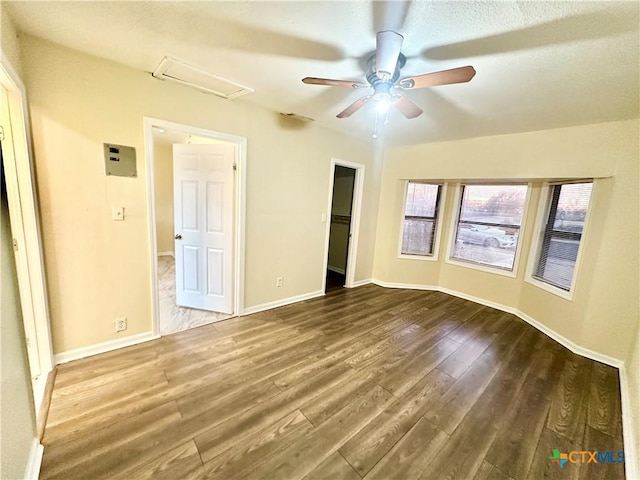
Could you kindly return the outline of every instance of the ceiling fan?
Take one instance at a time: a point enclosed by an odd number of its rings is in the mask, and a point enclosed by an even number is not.
[[[338,118],[345,118],[350,116],[372,100],[375,101],[378,114],[382,114],[386,117],[390,104],[398,109],[406,118],[411,119],[419,116],[424,112],[421,108],[398,91],[467,82],[473,78],[476,72],[472,66],[468,66],[414,76],[400,78],[400,72],[406,62],[406,58],[401,52],[403,36],[393,30],[379,31],[376,36],[376,50],[367,61],[367,68],[366,79],[368,83],[312,77],[306,77],[301,81],[306,84],[337,86],[359,89],[364,88],[373,88],[373,93],[367,94],[354,102],[337,115]],[[376,115],[376,127],[372,138],[377,138],[377,129],[378,115]]]

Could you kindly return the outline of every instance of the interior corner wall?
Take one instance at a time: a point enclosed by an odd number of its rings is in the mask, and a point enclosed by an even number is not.
[[[154,173],[155,205],[157,251],[160,253],[174,252],[174,213],[173,190],[173,150],[171,144],[158,142],[154,142]]]
[[[418,285],[447,289],[519,311],[579,346],[621,361],[625,360],[633,340],[628,333],[636,328],[638,320],[639,290],[638,270],[639,262],[639,185],[638,162],[640,151],[638,144],[639,120],[624,121],[456,141],[392,148],[386,151],[382,181],[373,278],[388,283]],[[453,184],[459,180],[532,180],[532,187],[522,235],[519,269],[515,278],[507,277],[445,262],[446,246],[454,218],[453,189],[448,192],[438,261],[432,262],[399,258],[397,246],[400,238],[404,184],[409,179],[444,180]],[[573,300],[567,300],[526,282],[524,277],[543,180],[555,178],[596,178],[588,229],[583,241],[583,250]]]
[[[146,167],[144,145],[143,116],[157,118],[247,138],[245,261],[244,307],[249,308],[312,294],[320,294],[324,275],[326,225],[320,218],[327,210],[332,157],[366,165],[362,218],[355,281],[371,277],[374,231],[377,214],[377,182],[372,145],[313,124],[295,125],[280,114],[252,106],[242,100],[225,100],[181,85],[160,81],[144,72],[56,45],[24,34],[21,44],[32,126],[48,282],[54,353],[59,353],[151,331],[151,289]],[[137,178],[105,177],[102,142],[133,146],[137,153]],[[111,221],[111,206],[125,207],[125,222]],[[119,334],[115,333],[114,320],[123,316],[128,318],[128,330]],[[275,278],[284,277],[283,287],[276,287]]]
[[[637,452],[640,452],[640,316],[638,319],[639,325],[635,332],[631,331],[628,332],[632,339],[633,344],[625,363],[626,390],[629,396],[629,420],[625,423],[624,428],[631,430],[631,435],[633,443],[631,446],[636,453],[634,460],[636,464],[626,471],[634,471],[640,473],[640,457]],[[625,429],[625,436],[629,433]]]
[[[23,74],[20,47],[17,31],[11,18],[6,9],[6,5],[2,2],[0,2],[0,43],[2,51],[13,67],[18,75],[22,78]]]

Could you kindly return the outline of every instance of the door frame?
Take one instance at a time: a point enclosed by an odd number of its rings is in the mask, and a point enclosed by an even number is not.
[[[357,250],[359,234],[365,171],[365,165],[339,159],[332,157],[330,165],[329,189],[325,241],[324,258],[322,276],[322,292],[326,292],[326,279],[328,264],[329,245],[331,224],[331,214],[335,173],[335,166],[341,166],[350,168],[355,170],[350,226],[349,230],[350,236],[347,252],[347,261],[345,275],[345,288],[353,288],[355,281],[355,272],[357,261]]]
[[[38,417],[43,400],[48,375],[53,369],[54,364],[47,290],[38,202],[37,202],[33,164],[33,149],[31,141],[26,94],[26,89],[19,76],[3,52],[1,56],[0,69],[0,83],[7,94],[8,122],[10,126],[4,125],[5,144],[3,155],[11,229],[13,238],[16,242],[15,257],[21,306],[32,382],[35,412]]]
[[[190,134],[228,142],[235,145],[235,156],[236,172],[234,184],[234,310],[234,316],[242,316],[244,312],[244,272],[245,250],[246,190],[246,165],[247,139],[243,137],[145,116],[143,119],[146,163],[147,189],[148,193],[147,198],[149,229],[149,245],[151,269],[152,304],[152,313],[153,335],[160,336],[159,291],[157,260],[157,242],[155,200],[155,163],[153,139],[153,127],[183,132],[186,136]]]

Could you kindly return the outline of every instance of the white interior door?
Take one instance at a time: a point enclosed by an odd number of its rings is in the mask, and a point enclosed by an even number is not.
[[[176,291],[177,305],[231,314],[234,302],[233,256],[234,180],[234,144],[174,144],[173,149],[175,249]]]

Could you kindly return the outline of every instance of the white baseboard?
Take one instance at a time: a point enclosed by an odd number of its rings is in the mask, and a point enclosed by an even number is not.
[[[623,361],[580,346],[537,321],[528,315],[515,308],[487,300],[447,288],[439,286],[412,284],[407,284],[387,282],[374,279],[371,281],[377,285],[388,288],[400,288],[433,291],[437,291],[458,297],[508,313],[514,314],[532,326],[578,355],[618,368],[623,365]]]
[[[174,256],[174,252],[172,251],[164,251],[160,252],[157,252],[157,256],[170,256],[175,258]]]
[[[42,405],[42,401],[44,397],[48,376],[50,372],[42,372],[37,379],[34,388],[34,398],[36,413],[36,418],[38,417]]]
[[[357,281],[354,281],[351,286],[347,287],[348,288],[354,288],[366,285],[372,283],[372,279],[370,278],[366,279],[360,280]]]
[[[625,471],[627,480],[640,479],[640,466],[638,463],[638,453],[640,445],[635,445],[636,434],[639,427],[634,420],[632,411],[631,400],[631,391],[625,365],[623,364],[619,369],[619,374],[621,394],[622,419],[623,423],[623,437],[625,457]]]
[[[611,366],[620,369],[624,363],[622,360],[611,357],[583,347],[577,344],[542,324],[526,314],[516,310],[514,314],[543,333],[567,348],[571,351],[576,354]]]
[[[494,302],[471,295],[444,287],[437,287],[438,291],[461,298],[490,307],[504,312],[513,314],[518,316],[518,310],[512,307],[495,302]]]
[[[130,346],[159,338],[159,335],[155,335],[151,332],[138,334],[109,341],[56,354],[54,356],[54,363],[59,364],[95,355]]]
[[[242,315],[245,316],[279,307],[315,298],[326,295],[323,291],[317,291],[275,301],[254,306],[245,308]]]
[[[343,276],[346,272],[345,269],[329,265],[328,264],[327,269],[336,273],[343,274]]]
[[[617,368],[619,372],[622,412],[626,478],[630,480],[640,479],[640,473],[637,454],[639,446],[635,446],[635,431],[637,427],[633,419],[630,392],[624,361],[586,348],[577,344],[539,322],[533,318],[515,308],[490,301],[443,287],[413,284],[392,283],[373,279],[371,283],[388,288],[398,288],[437,291],[448,294],[509,313],[513,314],[576,354],[607,365]]]
[[[39,442],[37,438],[34,438],[30,451],[24,477],[27,480],[38,480],[43,456],[44,452],[44,446]]]
[[[402,289],[420,290],[431,291],[440,291],[439,287],[435,286],[424,285],[416,284],[407,284],[401,283],[387,282],[375,279],[372,279],[371,282],[376,285],[387,288]]]

